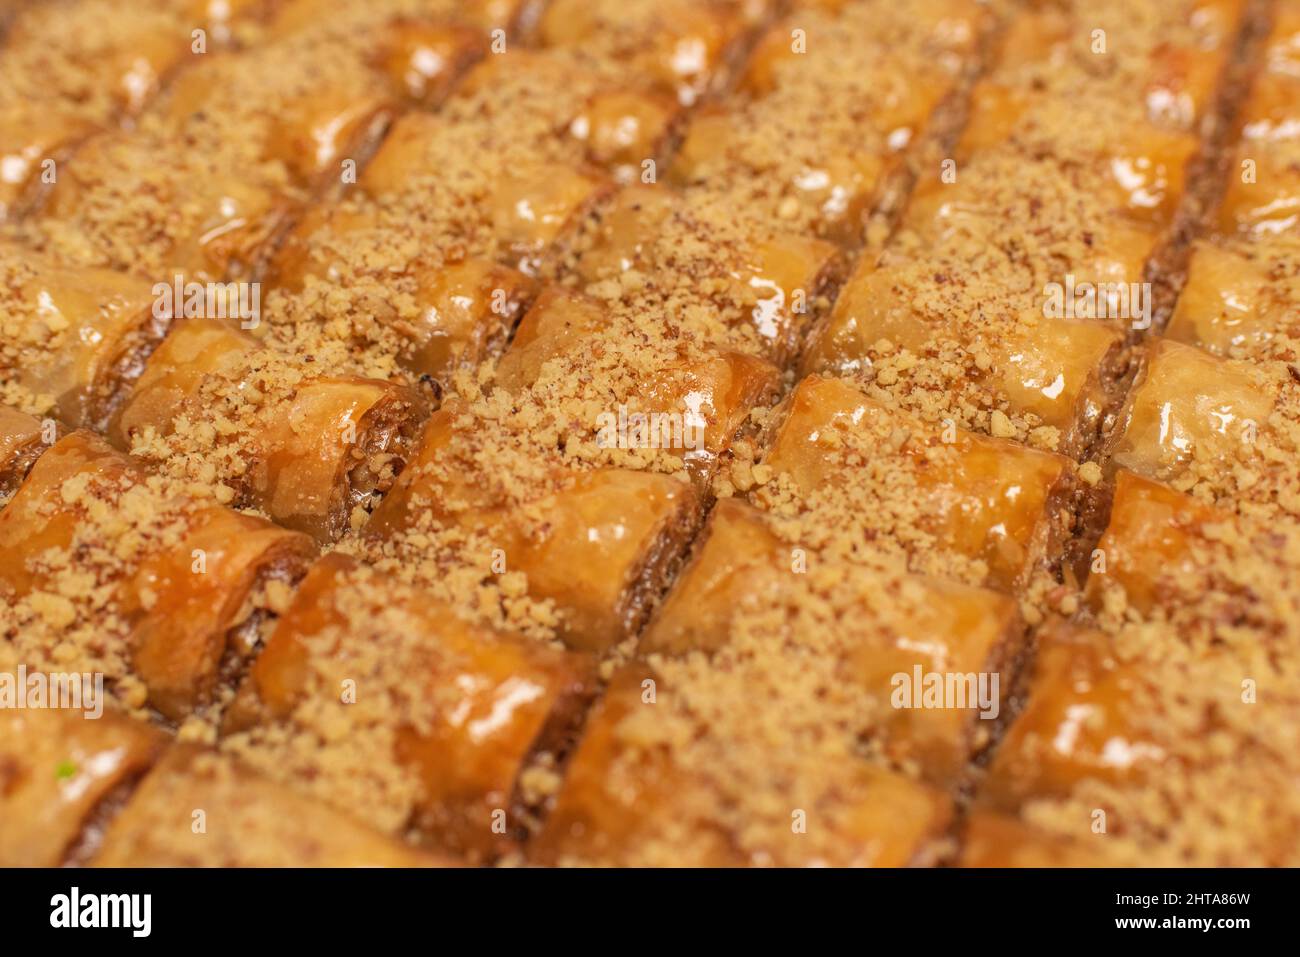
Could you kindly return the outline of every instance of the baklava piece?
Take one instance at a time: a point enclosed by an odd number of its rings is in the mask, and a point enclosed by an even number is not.
[[[272,599],[266,590],[285,589],[299,576],[312,550],[309,538],[221,506],[197,489],[150,474],[88,432],[68,434],[45,452],[0,514],[0,588],[5,596],[0,659],[18,665],[104,674],[114,698],[133,711],[148,705],[176,721],[217,700],[224,670],[250,651],[248,630],[268,613]]]
[[[534,749],[559,746],[581,713],[595,674],[584,656],[461,621],[456,610],[351,559],[334,554],[321,560],[303,581],[291,606],[283,613],[227,715],[225,746],[270,775],[322,801],[363,816],[392,834],[411,829],[440,846],[481,860],[501,851],[520,834],[521,824],[512,801],[519,776]]]
[[[85,831],[98,828],[103,813],[119,808],[121,800],[161,754],[167,738],[160,730],[109,711],[92,718],[88,712],[60,709],[4,709],[0,709],[0,865],[11,867],[59,867],[77,852]]]
[[[99,867],[453,867],[457,862],[396,841],[319,802],[284,787],[223,756],[191,746],[175,745],[145,778],[108,827],[89,864]]]
[[[210,484],[221,501],[236,507],[254,507],[288,528],[305,532],[321,543],[334,540],[363,519],[374,495],[388,489],[413,450],[428,409],[426,399],[409,387],[353,375],[312,375],[312,367],[265,347],[257,338],[231,325],[212,320],[178,320],[146,365],[109,429],[110,437],[138,458],[180,478]]]

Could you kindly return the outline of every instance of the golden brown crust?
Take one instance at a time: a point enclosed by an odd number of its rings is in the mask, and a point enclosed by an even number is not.
[[[1108,859],[1105,853],[1104,837],[1095,835],[1090,843],[1087,838],[1074,841],[1040,832],[1013,819],[986,811],[976,811],[969,816],[963,827],[958,866],[970,868],[1045,867],[1096,867],[1115,866],[1115,862]]]
[[[142,358],[164,334],[170,314],[155,309],[155,297],[147,280],[130,274],[72,265],[53,257],[34,255],[14,242],[0,243],[0,295],[3,299],[4,346],[0,358],[4,402],[35,416],[53,415],[72,426],[102,429],[119,402],[127,384],[138,376]]]
[[[144,773],[161,753],[166,738],[159,730],[110,712],[93,718],[80,711],[0,708],[0,833],[0,862],[5,866],[56,867],[62,864],[97,804],[118,788]]]
[[[224,746],[271,775],[340,808],[366,812],[363,817],[396,834],[410,827],[444,847],[479,859],[501,852],[520,833],[509,800],[529,755],[580,711],[592,677],[591,663],[581,656],[460,622],[455,609],[431,602],[422,595],[340,555],[323,558],[307,576],[248,676],[230,712]],[[358,779],[358,762],[372,769]]]
[[[57,169],[80,139],[98,130],[133,121],[156,96],[163,85],[194,56],[194,31],[211,32],[213,47],[229,42],[229,21],[219,24],[201,4],[174,3],[169,0],[59,0],[26,6],[6,27],[4,59],[0,64],[0,159],[0,221],[20,217],[48,184],[50,168]],[[244,12],[227,3],[225,11],[237,20]]]
[[[902,556],[912,571],[1008,590],[1016,588],[1043,560],[1052,544],[1053,524],[1072,475],[1065,458],[953,428],[929,429],[919,420],[875,402],[846,382],[811,375],[800,383],[776,418],[779,423],[759,466],[749,468],[751,498],[776,517],[775,530],[786,541],[865,561],[890,561]]]
[[[637,632],[652,597],[657,596],[699,517],[699,496],[690,484],[661,474],[612,468],[590,469],[535,462],[531,473],[519,474],[513,467],[518,454],[514,447],[491,444],[501,437],[458,427],[459,407],[445,406],[430,419],[419,455],[401,476],[365,530],[377,547],[395,539],[420,540],[419,550],[431,551],[438,541],[455,550],[488,544],[495,572],[520,571],[526,575],[530,597],[553,605],[555,632],[576,649],[605,650]]]
[[[365,515],[372,496],[387,490],[411,453],[428,408],[425,400],[412,388],[352,375],[311,375],[311,370],[262,345],[254,336],[214,320],[179,320],[149,361],[109,433],[134,456],[180,478],[212,484],[220,501],[257,508],[284,526],[310,534],[319,542],[333,541]]]
[[[1138,476],[1120,473],[1108,530],[1098,543],[1080,622],[1041,634],[1028,701],[998,749],[980,793],[985,803],[1011,810],[1048,833],[1086,842],[1097,836],[1106,853],[1119,862],[1222,865],[1291,862],[1299,820],[1282,782],[1295,777],[1294,756],[1281,746],[1300,706],[1293,691],[1297,596],[1294,585],[1300,542],[1293,524],[1262,526]],[[1230,785],[1244,774],[1260,784],[1247,798]],[[1215,823],[1226,815],[1235,822],[1229,830]]]
[[[6,503],[23,481],[40,454],[62,434],[61,427],[52,419],[42,420],[7,406],[0,405],[0,504]]]
[[[957,83],[987,25],[987,12],[964,0],[929,0],[903,7],[873,4],[844,4],[835,9],[798,9],[769,27],[750,56],[736,91],[694,116],[670,172],[670,179],[696,193],[724,197],[730,204],[794,234],[829,238],[853,247],[861,241],[864,217],[878,200],[887,174],[900,164],[905,147],[924,138],[935,107]]]
[[[263,778],[230,759],[189,746],[175,745],[142,783],[109,828],[91,864],[100,867],[406,867],[457,866],[454,860],[420,851],[381,834],[343,814]]]
[[[1275,360],[1252,361],[1220,358],[1170,339],[1158,339],[1148,346],[1145,365],[1120,416],[1113,456],[1116,464],[1167,483],[1198,498],[1260,518],[1275,516],[1292,522],[1300,513],[1300,480],[1293,465],[1300,443],[1300,383],[1288,362]]]
[[[695,652],[628,665],[610,686],[571,762],[536,851],[543,861],[606,864],[830,864],[898,866],[927,858],[929,841],[940,835],[948,817],[948,798],[921,782],[948,784],[965,763],[970,714],[900,709],[888,703],[895,673],[936,665],[920,648],[947,641],[943,667],[996,670],[997,651],[1014,625],[1011,603],[991,593],[824,562],[811,555],[807,574],[794,574],[786,567],[754,569],[755,588],[741,597],[729,620],[709,611],[704,619],[722,622],[722,636],[703,635],[709,655]],[[687,574],[706,574],[711,560],[701,557]]]
[[[198,490],[143,473],[136,465],[87,432],[73,432],[44,453],[0,516],[0,541],[5,542],[0,581],[6,595],[0,656],[7,662],[35,667],[65,664],[77,671],[104,673],[116,700],[135,710],[147,703],[177,720],[212,701],[224,656],[231,652],[227,635],[254,613],[258,585],[267,578],[294,579],[312,550],[308,538],[220,506]]]
[[[312,15],[311,4],[290,5],[262,41],[243,51],[212,51],[178,74],[154,109],[145,112],[129,133],[104,133],[89,141],[52,186],[41,215],[28,224],[28,238],[88,264],[144,270],[166,281],[176,271],[210,280],[250,274],[258,267],[266,242],[313,190],[342,179],[345,161],[362,161],[410,86],[396,43],[419,43],[415,35],[424,23],[461,39],[451,58],[465,65],[479,44],[455,27],[454,5],[385,0],[364,10],[332,7],[327,16]],[[410,14],[422,14],[419,26],[409,20]]]
[[[119,0],[51,0],[85,21],[40,47],[55,18],[25,13],[14,63],[34,108],[0,100],[4,160],[0,265],[0,398],[24,417],[0,428],[22,486],[0,514],[0,666],[102,672],[112,707],[175,728],[175,748],[141,785],[157,741],[40,827],[17,855],[109,864],[417,864],[420,843],[478,862],[743,865],[1293,863],[1296,589],[1300,391],[1294,313],[1295,29],[1290,6],[1232,0],[1003,2],[527,0],[236,1],[151,0],[88,38]],[[204,23],[212,49],[170,63],[153,29]],[[162,308],[156,289],[186,279],[226,284],[200,311]],[[33,421],[104,430],[118,451],[79,431],[40,451]],[[261,308],[244,329],[217,307],[256,289]],[[334,545],[300,582],[312,545]],[[123,88],[121,51],[141,60]],[[44,55],[50,90],[30,88]]]

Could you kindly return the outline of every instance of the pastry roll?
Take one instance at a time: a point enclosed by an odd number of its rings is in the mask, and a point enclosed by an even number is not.
[[[643,646],[646,654],[703,651],[744,654],[749,635],[735,623],[737,606],[769,614],[785,608],[792,581],[796,592],[821,586],[827,576],[835,583],[832,598],[866,617],[856,643],[834,653],[839,680],[849,683],[872,716],[872,740],[890,760],[915,770],[938,787],[950,784],[961,774],[972,747],[984,742],[979,717],[992,721],[999,714],[1003,664],[1017,652],[1022,629],[1014,601],[989,590],[927,578],[894,575],[888,583],[873,568],[850,566],[816,552],[798,553],[763,529],[761,517],[751,511],[732,507],[712,519],[709,538],[699,545],[677,584],[652,623]],[[915,676],[941,672],[982,682],[988,701],[977,707],[973,690],[965,704],[936,711],[898,701],[899,688]],[[879,608],[862,589],[873,587],[888,590]],[[733,552],[737,545],[759,549],[755,554]]]
[[[405,460],[426,411],[425,403],[413,389],[354,376],[307,376],[244,332],[217,322],[189,319],[180,321],[153,355],[109,433],[122,445],[161,462],[198,457],[197,467],[227,485],[231,501],[260,508],[279,524],[308,533],[321,542],[336,539],[353,521],[353,511],[376,492],[387,488]]]
[[[664,355],[647,374],[631,373],[633,393],[615,396],[634,409],[653,436],[628,436],[633,446],[652,439],[665,448],[681,447],[684,466],[701,481],[711,475],[719,455],[728,448],[753,407],[776,394],[779,381],[778,369],[766,361],[729,350],[707,350],[703,356]],[[522,320],[496,370],[496,381],[515,392],[533,385],[545,369],[590,368],[589,356],[583,351],[602,341],[602,335],[619,336],[622,327],[610,318],[599,301],[555,288],[544,291]],[[663,442],[662,425],[679,415],[682,437],[670,436]],[[608,435],[604,444],[618,444]],[[626,427],[632,431],[640,426],[634,422]]]
[[[1120,139],[1113,130],[1091,131],[1085,140],[1096,158],[1111,165],[1115,195],[1131,214],[1167,222],[1182,189],[1183,171],[1198,143],[1191,133],[1217,88],[1227,49],[1211,52],[1167,44],[1153,51],[1144,98],[1136,98],[1126,105],[1134,115],[1132,131]],[[995,73],[979,82],[971,96],[970,116],[956,152],[967,159],[1021,137],[1039,142],[1050,142],[1047,134],[1053,132],[1051,112],[1061,108],[1062,89],[1037,90],[1020,75]],[[1040,65],[1049,70],[1052,59],[1045,47]],[[1028,34],[1009,40],[1022,51]]]
[[[1047,425],[1067,432],[1089,402],[1096,402],[1104,384],[1104,370],[1109,353],[1118,348],[1124,336],[1100,321],[1049,318],[1027,312],[1004,321],[1005,328],[981,343],[986,358],[973,369],[974,376],[1019,414],[1030,414]],[[803,364],[808,371],[857,372],[893,361],[900,349],[912,354],[924,354],[927,350],[943,346],[951,335],[910,282],[913,275],[873,264],[868,256],[842,290],[826,326],[818,332]]]
[[[1246,145],[1239,149],[1230,166],[1233,172],[1220,208],[1218,227],[1221,233],[1249,238],[1284,236],[1292,233],[1300,221],[1300,174],[1296,171],[1300,156],[1300,138],[1271,148]]]
[[[1121,422],[1124,429],[1112,456],[1118,465],[1157,479],[1171,479],[1193,464],[1218,467],[1253,456],[1257,438],[1268,431],[1275,400],[1264,372],[1241,362],[1219,359],[1198,349],[1168,340],[1158,340],[1150,346],[1145,373],[1133,389]]]
[[[476,474],[479,464],[459,461],[454,428],[461,411],[455,404],[442,407],[429,420],[420,450],[365,527],[368,535],[381,538],[421,527],[425,522],[482,534],[504,553],[507,570],[525,572],[531,597],[554,602],[560,616],[558,636],[577,650],[604,650],[634,634],[698,520],[700,498],[691,485],[665,475],[612,468],[585,470],[556,467],[541,486],[519,501],[504,500],[487,475]]]
[[[877,9],[868,4],[844,3],[818,17],[815,12],[800,9],[767,29],[748,61],[740,84],[743,91],[761,99],[782,92],[783,88],[800,82],[799,73],[812,68],[800,60],[809,50],[824,51],[832,47],[838,56],[852,58],[855,51],[877,51],[871,28],[909,31],[905,43],[897,44],[905,55],[922,50],[933,57],[927,72],[906,78],[911,82],[901,83],[908,61],[891,57],[889,53],[878,61],[863,65],[888,92],[880,101],[886,109],[871,116],[888,137],[914,139],[954,80],[953,60],[973,52],[985,14],[970,0],[927,0],[901,12],[907,23],[894,22],[895,11]],[[796,30],[802,30],[803,47],[795,43]],[[837,45],[846,39],[853,45],[841,48]]]
[[[1146,260],[1160,236],[1154,225],[1111,218],[1115,208],[1103,199],[1110,185],[1107,177],[1093,175],[1073,189],[1057,195],[1048,195],[1058,227],[1074,222],[1090,230],[1081,244],[1068,249],[1069,259],[1065,264],[1082,282],[1130,284],[1142,280]],[[905,215],[905,225],[926,242],[957,244],[969,236],[995,232],[1009,212],[998,207],[998,203],[1031,204],[1035,213],[1046,212],[1042,200],[1030,200],[1027,192],[998,193],[970,170],[967,176],[950,185],[930,177],[918,182]],[[998,179],[1011,171],[1006,165],[1011,156],[984,156],[989,168],[988,177]],[[1061,176],[1054,164],[1039,160],[1031,167],[1034,175]],[[1057,274],[1063,280],[1065,270]]]
[[[1180,24],[1179,38],[1161,43],[1154,47],[1145,94],[1148,116],[1169,126],[1178,125],[1188,129],[1213,108],[1214,97],[1225,81],[1225,65],[1234,52],[1232,46],[1250,12],[1244,0],[1189,0],[1183,8],[1187,13],[1187,20]]]
[[[840,265],[838,249],[824,240],[776,234],[751,222],[720,221],[723,209],[707,198],[697,204],[693,197],[656,187],[635,186],[622,190],[601,214],[574,261],[575,275],[595,293],[617,281],[627,290],[617,300],[629,307],[645,300],[645,308],[669,309],[678,316],[693,306],[717,317],[719,328],[711,333],[715,342],[733,341],[736,347],[779,363],[790,355],[814,311],[819,296]],[[638,277],[672,276],[682,271],[705,278],[684,289],[665,282],[670,298],[666,304],[652,298],[659,291],[638,281]]]
[[[145,778],[109,826],[89,864],[98,867],[453,867],[455,861],[419,850],[376,831],[346,815],[257,774],[226,757],[191,746],[175,745]]]
[[[608,182],[594,170],[581,169],[575,164],[521,159],[510,169],[510,175],[483,187],[486,193],[462,197],[493,237],[497,261],[527,273],[534,274],[550,244],[611,188]],[[419,185],[430,173],[429,163],[436,159],[450,130],[446,118],[410,113],[397,122],[359,180],[359,187],[378,200],[392,202]],[[496,125],[509,124],[508,118],[501,118]]]
[[[342,160],[355,156],[368,142],[372,142],[392,119],[392,108],[382,95],[358,95],[345,89],[330,89],[327,85],[299,95],[284,104],[276,136],[268,145],[266,155],[269,159],[281,161],[304,183],[314,183],[326,177],[337,176]]]
[[[852,535],[854,522],[871,529],[859,547],[871,549],[871,542],[901,543],[913,563],[946,552],[977,563],[974,582],[1010,591],[1049,550],[1053,532],[1064,533],[1048,503],[1056,502],[1061,512],[1069,473],[1065,458],[951,427],[944,433],[872,400],[842,381],[812,376],[802,381],[786,404],[783,418],[762,464],[777,476],[788,476],[809,523],[836,527]]]
[[[402,330],[412,337],[411,355],[402,364],[414,373],[444,380],[459,366],[473,367],[499,351],[535,293],[536,283],[520,271],[479,259],[467,259],[433,271],[417,273],[417,306],[421,311],[419,321],[412,330]]]
[[[1261,72],[1247,98],[1241,120],[1243,136],[1248,140],[1280,142],[1296,139],[1300,134],[1296,126],[1298,108],[1293,97],[1300,84],[1300,78],[1297,74],[1297,38],[1300,34],[1300,15],[1292,4],[1282,4],[1275,10],[1271,30],[1264,53]]]
[[[1199,3],[1205,24],[1217,13],[1222,25],[1204,30],[1208,42],[1198,46],[1170,43],[1162,44],[1155,49],[1143,92],[1149,120],[1169,126],[1189,130],[1214,107],[1214,98],[1220,87],[1231,50],[1231,42],[1244,5],[1236,0],[1227,3]],[[1217,5],[1220,11],[1209,11]]]
[[[598,0],[594,3],[575,0],[559,0],[548,5],[537,27],[540,43],[552,47],[589,47],[617,61],[625,59],[630,73],[650,78],[658,87],[672,94],[684,105],[694,103],[724,69],[732,44],[742,36],[749,25],[737,10],[722,2],[691,3],[680,0],[651,3],[628,3],[617,0]]]
[[[1190,644],[1199,644],[1208,629],[1237,620],[1249,630],[1258,629],[1266,635],[1256,646],[1261,650],[1279,637],[1260,624],[1273,615],[1282,615],[1296,597],[1286,581],[1296,562],[1294,526],[1241,516],[1132,473],[1119,472],[1107,528],[1097,544],[1085,596],[1096,615],[1104,618],[1122,607],[1126,613],[1156,620],[1186,618],[1180,637]],[[1267,566],[1266,573],[1251,567],[1253,562]]]
[[[458,368],[473,367],[501,350],[509,334],[537,292],[534,279],[484,256],[423,248],[416,251],[394,242],[389,215],[361,202],[313,211],[303,218],[278,249],[270,268],[277,293],[267,300],[266,318],[273,340],[283,335],[289,322],[301,326],[292,332],[305,344],[334,342],[339,316],[349,321],[342,345],[350,351],[403,370],[415,377],[428,376],[444,384]]]
[[[206,282],[248,276],[258,267],[268,242],[281,227],[293,204],[269,170],[239,166],[237,153],[160,152],[161,129],[155,137],[141,131],[103,133],[88,141],[51,189],[36,224],[42,242],[74,260],[122,271],[145,271],[157,282],[175,285],[176,280]],[[176,83],[172,90],[174,97],[185,84]]]
[[[1117,660],[1109,653],[1109,639],[1103,632],[1066,626],[1039,636],[1028,701],[998,746],[980,797],[991,805],[1013,810],[1033,798],[1066,796],[1084,780],[1101,780],[1112,783],[1130,782],[1145,771],[1157,772],[1167,755],[1166,743],[1144,728],[1143,715],[1159,697],[1143,668]]]
[[[546,363],[562,356],[609,327],[610,321],[600,302],[584,295],[572,293],[559,287],[546,288],[521,320],[511,340],[510,346],[497,364],[496,378],[506,388],[516,391],[526,388],[535,382]]]
[[[188,0],[182,5],[188,15],[198,21],[218,43],[226,45],[241,45],[249,42],[249,37],[243,34],[242,28],[249,25],[256,30],[265,20],[269,12],[277,6],[279,0]],[[261,35],[253,33],[254,43]]]
[[[648,161],[665,159],[684,111],[677,99],[649,76],[629,63],[634,54],[620,56],[595,44],[585,43],[548,49],[514,49],[504,55],[487,56],[467,74],[447,104],[447,117],[454,125],[480,129],[495,154],[515,165],[551,163],[574,168],[586,165],[614,176],[620,182],[630,182],[649,171]]]
[[[1207,240],[1194,245],[1186,281],[1164,336],[1200,348],[1219,357],[1248,358],[1266,355],[1276,343],[1300,337],[1300,283],[1289,277],[1300,262],[1300,244],[1280,237],[1261,243],[1229,243]]]
[[[1002,145],[1019,127],[1032,104],[1036,102],[1032,92],[1012,83],[999,81],[995,76],[976,83],[972,89],[968,106],[969,115],[955,148],[958,160],[969,160]],[[1019,35],[1027,22],[1031,23],[1039,18],[1029,14],[1008,27],[1003,43],[1018,46]]]
[[[797,568],[804,550],[783,540],[772,527],[769,517],[738,497],[718,500],[695,544],[694,549],[650,623],[638,647],[646,654],[661,653],[680,655],[693,651],[713,652],[727,642],[730,618],[741,599],[767,587],[769,600],[779,601],[779,579],[769,574],[772,569]]]
[[[248,650],[243,640],[267,613],[266,587],[295,580],[312,550],[309,538],[210,502],[184,497],[181,488],[143,473],[136,464],[87,432],[73,432],[44,453],[0,515],[0,586],[7,598],[8,654],[32,667],[51,659],[60,635],[81,671],[102,672],[127,704],[137,707],[147,703],[177,721],[211,701],[218,690],[222,672]]]
[[[0,160],[0,222],[17,219],[37,202],[41,172],[57,174],[58,166],[75,143],[95,128],[88,123],[71,116],[46,113],[41,116],[35,107],[15,105],[6,107],[0,118]]]
[[[794,218],[809,218],[816,235],[851,245],[859,239],[863,217],[870,209],[886,172],[893,167],[888,153],[877,153],[864,146],[858,150],[824,155],[818,166],[799,169],[782,191],[795,197]],[[671,167],[673,183],[684,186],[712,184],[727,176],[751,154],[752,132],[747,115],[715,107],[703,109],[693,116],[687,133]]]
[[[227,731],[238,731],[258,721],[284,725],[289,735],[325,734],[339,743],[336,749],[326,743],[308,769],[327,797],[346,798],[346,785],[336,780],[352,776],[348,743],[328,728],[351,725],[359,735],[376,735],[392,752],[378,755],[381,764],[400,767],[412,791],[394,787],[393,821],[411,825],[443,846],[481,858],[500,848],[520,829],[511,800],[520,774],[533,750],[556,746],[579,715],[593,677],[590,661],[580,655],[462,622],[455,611],[338,554],[321,559],[308,575],[249,673],[227,718]],[[267,761],[276,766],[280,736],[253,730],[245,749],[265,752]],[[291,756],[284,763],[298,773]]]
[[[632,182],[643,173],[647,161],[661,161],[667,152],[681,112],[678,102],[665,94],[628,89],[604,91],[594,94],[574,117],[569,126],[571,135],[585,145],[585,157],[591,164],[609,170],[620,183]]]
[[[1125,13],[1117,7],[1096,9],[1074,5],[1038,6],[1011,20],[998,39],[993,76],[1023,89],[1046,93],[1058,101],[1073,94],[1075,103],[1094,93],[1110,100],[1113,108],[1127,110],[1138,121],[1172,130],[1190,131],[1211,106],[1242,23],[1246,5],[1240,0],[1192,0],[1171,4],[1138,21],[1126,17],[1127,41],[1122,47],[1107,49],[1107,54],[1120,62],[1124,69],[1100,81],[1089,60],[1098,54],[1092,29],[1114,30]]]
[[[483,51],[486,37],[465,26],[401,19],[388,26],[388,34],[379,54],[379,64],[388,76],[390,84],[416,103],[435,105],[452,89],[456,80]]]
[[[527,274],[537,274],[543,255],[564,231],[609,188],[597,175],[561,165],[539,164],[517,169],[512,176],[501,182],[491,200],[491,223],[500,245],[500,254],[507,264]]]
[[[421,105],[436,106],[468,67],[484,53],[489,39],[470,4],[435,3],[417,4],[384,0],[359,15],[359,31],[374,30],[377,36],[372,46],[374,67],[384,76],[393,95]],[[282,39],[315,30],[338,20],[339,8],[326,0],[294,0],[279,5],[267,31],[271,37]],[[501,7],[519,6],[517,0],[507,0]],[[505,27],[507,23],[491,23],[492,27]]]
[[[1168,487],[1122,469],[1115,478],[1115,489],[1107,528],[1096,547],[1105,563],[1088,578],[1088,594],[1094,603],[1103,606],[1108,582],[1123,587],[1127,604],[1145,615],[1172,597],[1162,592],[1169,586],[1163,579],[1175,568],[1190,574],[1207,565],[1205,549],[1212,546],[1211,532],[1220,524],[1231,521],[1231,515]]]
[[[278,76],[269,70],[274,45],[243,53],[232,53],[208,59],[181,76],[170,88],[160,107],[167,122],[182,129],[189,125],[200,128],[210,123],[243,126],[249,135],[265,139],[262,158],[281,162],[300,184],[314,183],[327,172],[337,176],[341,158],[352,155],[368,136],[374,136],[391,117],[391,103],[386,86],[382,84],[377,70],[373,76],[354,58],[340,56],[337,71],[328,76],[299,77],[296,72],[310,69],[305,62],[309,48],[295,49],[289,40],[281,54],[289,59]],[[266,76],[266,96],[277,111],[276,134],[270,137],[255,112],[259,106],[234,102],[227,78],[243,69]]]
[[[530,857],[537,862],[605,866],[904,866],[928,859],[931,843],[952,817],[950,798],[908,777],[847,754],[834,758],[836,729],[824,728],[828,740],[795,755],[783,749],[796,745],[777,730],[762,745],[754,735],[736,737],[736,724],[714,725],[689,713],[690,698],[678,698],[672,683],[645,665],[630,665],[616,675],[588,722],[542,833],[528,845]],[[791,762],[810,764],[799,778],[782,778]]]
[[[0,267],[6,280],[0,293],[9,333],[2,352],[8,401],[36,414],[52,413],[68,425],[102,428],[150,349],[164,333],[172,313],[160,307],[147,279],[103,269],[78,267],[47,256],[34,255],[14,244],[0,246]]]
[[[134,721],[110,710],[92,718],[87,712],[62,709],[0,709],[0,863],[7,867],[57,867],[82,858],[84,845],[96,839],[106,820],[162,752],[165,734],[146,723]]]
[[[612,866],[642,863],[638,858],[662,845],[662,860],[672,860],[675,866],[738,866],[743,862],[729,845],[725,831],[694,815],[683,817],[681,812],[691,809],[688,775],[674,770],[670,755],[658,748],[638,749],[634,738],[626,746],[619,731],[624,719],[641,706],[641,681],[655,681],[630,668],[615,677],[586,723],[579,747],[566,768],[562,789],[547,817],[545,830],[528,845],[531,859],[543,864],[579,863]]]
[[[1197,136],[1187,132],[1164,130],[1142,124],[1121,139],[1084,142],[1082,149],[1106,176],[1105,203],[1140,226],[1168,227],[1184,194],[1186,168],[1201,144]],[[1042,123],[1035,111],[1059,111],[1059,98],[1048,94],[1036,95],[1020,86],[991,79],[978,84],[972,95],[971,116],[957,150],[960,159],[978,157],[982,151],[995,151],[1024,127],[1031,138],[1035,133],[1035,123]],[[1196,103],[1189,102],[1175,109],[1195,117]]]
[[[6,501],[16,491],[39,456],[47,448],[62,434],[62,429],[54,419],[42,420],[7,406],[0,406],[0,502]]]
[[[1228,169],[1228,188],[1220,209],[1219,228],[1224,234],[1264,239],[1293,233],[1300,216],[1300,115],[1297,98],[1300,93],[1300,60],[1296,53],[1300,16],[1291,4],[1283,4],[1274,12],[1272,28],[1262,55],[1262,68],[1243,107],[1240,123],[1242,141]]]

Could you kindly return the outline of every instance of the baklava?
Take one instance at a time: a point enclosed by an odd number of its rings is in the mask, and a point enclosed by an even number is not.
[[[0,861],[8,866],[1067,866],[1300,864],[1300,5],[1293,0],[906,0],[53,0],[4,5],[0,50]]]

